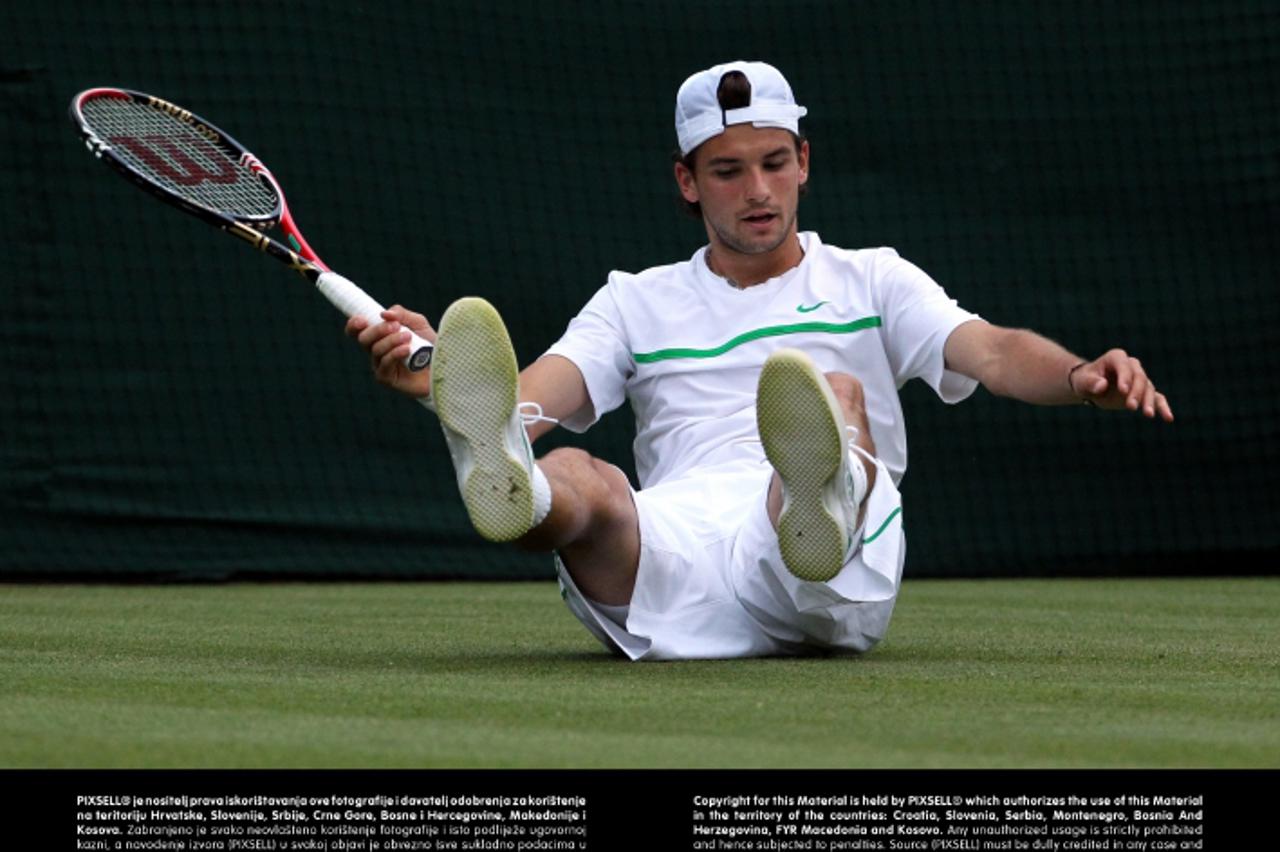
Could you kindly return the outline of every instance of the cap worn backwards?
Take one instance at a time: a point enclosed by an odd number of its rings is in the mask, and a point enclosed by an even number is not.
[[[717,65],[691,75],[679,88],[676,99],[675,124],[681,154],[685,155],[707,140],[722,133],[729,125],[749,123],[756,127],[778,127],[799,134],[799,118],[806,114],[807,109],[796,104],[790,85],[777,69],[764,62],[736,61]],[[717,91],[724,75],[734,71],[742,72],[750,83],[750,102],[746,107],[724,110],[718,102]]]

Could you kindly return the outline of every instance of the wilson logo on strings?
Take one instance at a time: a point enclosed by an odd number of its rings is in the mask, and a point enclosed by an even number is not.
[[[181,147],[172,140],[161,135],[150,135],[145,137],[121,136],[111,136],[111,141],[127,149],[153,173],[180,186],[194,186],[206,181],[218,184],[232,184],[240,180],[235,165],[205,141],[194,137],[183,140]],[[194,149],[208,162],[216,164],[216,171],[198,162],[183,148]]]

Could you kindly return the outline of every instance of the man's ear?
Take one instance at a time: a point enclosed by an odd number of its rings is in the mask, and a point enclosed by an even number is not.
[[[810,157],[810,148],[808,140],[803,140],[800,145],[797,155],[797,159],[799,167],[799,184],[804,185],[807,181],[809,175]]]
[[[684,163],[678,162],[674,165],[675,178],[682,196],[688,203],[696,203],[700,201],[694,174]]]

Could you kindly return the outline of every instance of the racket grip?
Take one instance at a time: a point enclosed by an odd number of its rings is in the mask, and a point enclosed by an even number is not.
[[[357,285],[337,273],[326,271],[319,275],[315,285],[335,307],[348,317],[361,316],[372,324],[383,322],[381,315],[384,308]],[[405,328],[412,335],[410,355],[405,359],[405,367],[415,372],[426,368],[431,362],[434,348],[432,344],[409,329]]]

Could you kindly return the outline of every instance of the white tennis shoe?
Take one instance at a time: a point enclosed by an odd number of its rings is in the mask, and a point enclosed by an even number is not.
[[[524,535],[546,516],[550,506],[550,491],[545,478],[536,471],[533,451],[524,427],[529,419],[545,419],[536,403],[518,404],[519,371],[511,341],[500,315],[490,303],[481,298],[463,298],[453,303],[441,318],[431,377],[431,395],[455,467],[459,488],[473,526],[483,537],[492,541],[511,541]]]
[[[783,501],[777,532],[782,557],[787,570],[801,580],[826,582],[836,575],[855,550],[859,508],[867,493],[867,473],[854,453],[866,453],[852,444],[858,429],[845,424],[843,414],[826,378],[806,354],[796,349],[782,349],[772,354],[765,363],[758,383],[757,402],[758,430],[766,455],[781,480]]]

